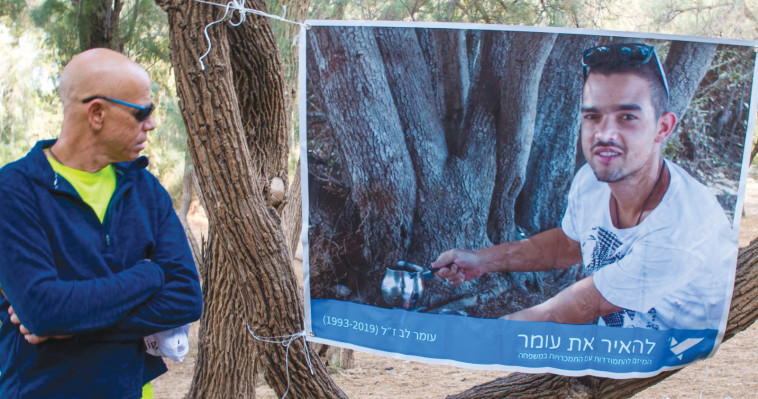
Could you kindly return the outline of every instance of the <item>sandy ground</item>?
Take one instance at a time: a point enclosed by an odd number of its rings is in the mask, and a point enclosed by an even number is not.
[[[478,371],[382,357],[360,352],[355,352],[355,366],[349,369],[332,369],[334,380],[350,398],[400,398],[404,399],[441,398],[505,375],[499,371]],[[668,379],[638,394],[633,398],[722,398],[758,398],[758,350],[755,346],[758,341],[758,324],[753,326],[721,345],[714,357],[694,363]],[[193,326],[189,337],[193,347],[183,363],[167,361],[170,371],[154,381],[155,397],[161,399],[182,399],[189,390],[196,358],[197,326]],[[758,181],[749,179],[745,204],[745,214],[741,220],[740,246],[744,246],[752,239],[758,236]],[[207,225],[200,211],[190,214],[190,221],[199,231]],[[264,385],[258,385],[256,394],[258,398],[269,399],[277,397],[271,389]]]

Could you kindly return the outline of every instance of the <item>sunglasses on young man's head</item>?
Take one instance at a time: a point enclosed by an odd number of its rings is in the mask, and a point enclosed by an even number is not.
[[[155,108],[152,103],[147,106],[142,106],[116,99],[100,95],[96,95],[87,98],[82,101],[82,103],[87,103],[96,99],[101,99],[115,103],[127,106],[138,110],[134,115],[135,119],[141,122],[147,119],[151,114]]]
[[[669,89],[665,73],[656,52],[655,48],[649,45],[638,43],[620,43],[614,44],[598,46],[586,49],[582,54],[582,62],[584,74],[584,78],[586,79],[591,68],[609,65],[619,65],[623,64],[634,65],[640,65],[647,64],[651,59],[655,59],[656,64],[659,75],[662,81],[667,98],[669,97]]]

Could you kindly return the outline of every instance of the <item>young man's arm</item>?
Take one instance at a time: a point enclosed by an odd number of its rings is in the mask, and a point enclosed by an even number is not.
[[[456,249],[450,250],[440,255],[438,259],[432,263],[432,268],[442,268],[437,273],[438,277],[446,278],[452,285],[459,285],[465,281],[468,281],[490,272],[509,272],[542,271],[567,268],[582,261],[579,243],[566,236],[561,228],[554,228],[520,241],[509,242],[475,251]]]
[[[432,267],[443,267],[437,274],[456,286],[490,272],[512,272],[543,271],[566,268],[582,262],[580,244],[566,236],[562,229],[555,228],[521,241],[505,243],[477,251],[455,249],[445,252],[433,263]],[[543,303],[504,317],[511,320],[548,321],[577,324],[590,322],[598,317],[618,311],[620,308],[607,301],[596,288],[592,277],[590,276],[568,287],[552,298]]]
[[[599,317],[622,310],[606,300],[595,286],[592,275],[575,283],[565,289],[552,298],[536,306],[519,311],[503,317],[508,320],[541,321],[549,321],[568,324],[582,324],[591,322]]]

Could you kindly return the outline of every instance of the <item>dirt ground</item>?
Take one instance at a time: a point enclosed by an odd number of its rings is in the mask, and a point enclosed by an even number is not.
[[[382,357],[355,351],[355,366],[349,369],[334,370],[333,378],[350,398],[400,398],[405,399],[442,398],[505,375],[502,371],[479,371]],[[714,357],[692,364],[675,375],[635,396],[636,399],[647,398],[669,399],[686,398],[758,398],[758,349],[754,346],[758,340],[758,324],[753,326],[721,345]],[[178,363],[167,360],[169,372],[154,381],[155,397],[159,399],[182,399],[189,390],[196,358],[197,325],[190,332],[191,350],[184,362]],[[758,180],[748,179],[744,216],[741,221],[740,246],[744,246],[752,239],[758,236]],[[208,224],[198,207],[188,218],[198,233]],[[274,392],[265,385],[258,385],[256,394],[258,398],[269,399],[277,398]]]

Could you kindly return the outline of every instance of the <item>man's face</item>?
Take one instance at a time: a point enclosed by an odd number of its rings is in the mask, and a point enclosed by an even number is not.
[[[581,115],[581,139],[584,156],[592,168],[598,180],[611,183],[631,178],[657,167],[660,159],[660,145],[667,135],[661,133],[661,127],[653,109],[649,82],[636,74],[625,73],[606,75],[590,73],[583,88]]]
[[[105,106],[109,108],[108,116],[103,127],[103,132],[106,149],[112,162],[132,161],[136,159],[145,148],[147,137],[147,132],[156,128],[152,116],[142,121],[138,121],[135,117],[136,109],[121,104],[106,102]],[[137,105],[146,106],[151,103],[150,88],[150,82],[146,73],[134,76],[129,85],[119,95],[118,99]]]

